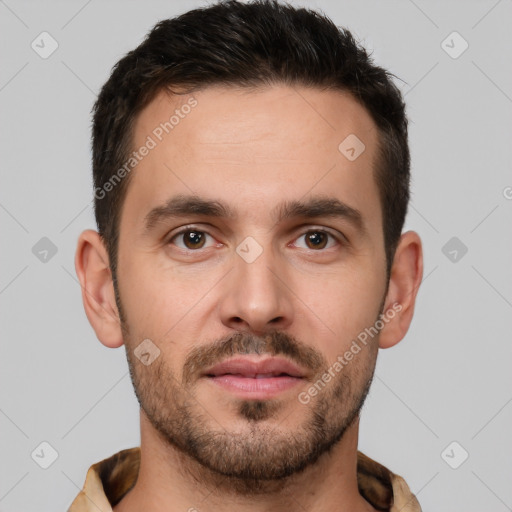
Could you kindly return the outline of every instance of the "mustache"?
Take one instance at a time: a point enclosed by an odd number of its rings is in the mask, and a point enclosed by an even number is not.
[[[283,355],[294,362],[316,374],[323,368],[328,366],[326,360],[319,352],[290,335],[279,331],[272,331],[260,337],[247,332],[238,332],[215,342],[192,349],[184,364],[183,371],[183,384],[189,384],[195,380],[208,368],[229,358],[239,355],[247,355],[251,354],[262,355],[267,354],[271,356]]]

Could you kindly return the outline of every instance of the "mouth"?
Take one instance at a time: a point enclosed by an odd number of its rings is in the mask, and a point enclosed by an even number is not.
[[[257,360],[247,357],[237,357],[222,362],[211,367],[204,372],[205,376],[214,377],[224,375],[235,375],[247,378],[268,378],[284,376],[299,378],[305,377],[305,372],[296,364],[286,359],[280,358],[269,358],[261,360]]]
[[[251,379],[263,379],[281,377],[294,377],[286,373],[278,373],[274,372],[270,373],[252,373],[246,372],[248,373],[227,373],[207,374],[206,376],[211,378],[224,376],[228,376],[232,375],[233,376]]]
[[[295,364],[285,359],[275,358],[258,361],[246,358],[235,358],[219,364],[205,371],[203,376],[216,385],[225,390],[244,398],[265,399],[290,389],[303,382],[305,378],[305,372]]]

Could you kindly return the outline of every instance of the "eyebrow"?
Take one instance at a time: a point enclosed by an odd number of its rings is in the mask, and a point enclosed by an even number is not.
[[[192,215],[198,215],[219,218],[236,218],[235,214],[229,206],[224,204],[220,201],[204,199],[194,195],[178,195],[171,198],[163,205],[154,208],[145,216],[145,230],[150,231],[159,223],[172,218],[186,217]]]
[[[347,221],[354,225],[360,232],[366,234],[366,229],[361,212],[336,198],[326,197],[314,197],[306,201],[294,200],[290,201],[286,201],[280,205],[278,205],[272,210],[271,214],[278,222],[282,220],[301,217],[308,218],[314,218],[321,217],[342,219]]]
[[[285,201],[272,209],[270,213],[273,219],[277,222],[288,219],[297,218],[316,218],[321,217],[342,219],[351,223],[362,234],[368,234],[366,229],[361,212],[336,198],[319,196],[311,198],[305,201],[297,200]],[[216,218],[237,219],[235,211],[228,205],[219,200],[204,199],[196,195],[183,195],[179,194],[169,199],[165,204],[154,208],[145,216],[145,231],[150,231],[158,224],[167,220],[194,215]]]

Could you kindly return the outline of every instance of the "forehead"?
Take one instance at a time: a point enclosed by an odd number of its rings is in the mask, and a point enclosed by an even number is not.
[[[279,199],[296,199],[312,192],[341,196],[345,202],[355,204],[369,216],[379,216],[380,208],[373,170],[376,158],[378,134],[375,124],[366,110],[347,92],[282,85],[255,89],[239,89],[231,87],[211,87],[186,95],[172,95],[162,91],[140,113],[134,126],[133,147],[136,151],[150,141],[152,149],[139,161],[132,174],[125,202],[140,210],[141,215],[156,204],[164,202],[173,194],[185,193],[214,198],[226,197],[248,213],[270,207]]]

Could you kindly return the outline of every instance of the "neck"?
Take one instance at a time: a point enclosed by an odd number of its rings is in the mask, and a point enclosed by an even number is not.
[[[277,481],[256,481],[248,482],[214,473],[163,440],[141,411],[141,457],[139,473],[136,484],[114,509],[114,512],[134,512],[140,510],[151,512],[197,512],[204,509],[213,512],[228,512],[236,508],[238,512],[264,512],[299,508],[305,512],[332,510],[340,512],[367,512],[375,510],[359,493],[357,483],[357,451],[359,420],[355,421],[346,431],[343,437],[329,453],[325,453],[312,465],[298,473]]]

